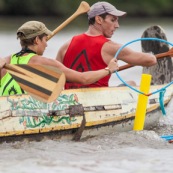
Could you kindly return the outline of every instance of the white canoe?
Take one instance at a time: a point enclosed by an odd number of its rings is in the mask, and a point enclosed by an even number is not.
[[[119,132],[132,130],[134,121],[138,97],[138,93],[126,87],[108,87],[104,88],[91,88],[67,90],[62,91],[61,95],[57,99],[57,100],[49,104],[38,101],[28,95],[19,95],[4,97],[0,97],[0,138],[4,137],[13,136],[22,136],[34,134],[35,136],[39,134],[51,134],[47,132],[56,132],[57,135],[63,136],[67,135],[71,137],[77,136],[77,132],[83,133],[83,136],[92,135],[97,135],[101,133]],[[144,129],[148,129],[157,124],[159,119],[162,114],[159,102],[159,93],[149,96]],[[168,104],[172,97],[173,91],[173,86],[167,88],[164,98],[165,107]],[[151,86],[151,91],[155,91],[164,86],[160,85],[161,86]],[[82,119],[84,124],[81,126]],[[76,138],[80,138],[80,136]]]

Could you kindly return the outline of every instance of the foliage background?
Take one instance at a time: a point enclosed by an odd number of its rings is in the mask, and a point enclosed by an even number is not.
[[[77,8],[79,5],[81,1],[79,0],[0,0],[0,16],[6,15],[9,16],[29,16],[49,16],[66,17],[73,13]],[[111,3],[117,7],[117,8],[127,12],[130,17],[169,17],[173,16],[172,4],[172,0],[106,0],[106,1]],[[90,5],[90,6],[94,3],[99,1],[93,0],[86,0]]]

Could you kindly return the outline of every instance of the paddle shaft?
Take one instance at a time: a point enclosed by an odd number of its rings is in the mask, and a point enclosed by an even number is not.
[[[173,48],[171,48],[168,52],[160,53],[161,54],[157,54],[154,56],[158,59],[168,56],[171,56],[169,57],[173,56]],[[120,71],[133,67],[134,65],[127,64],[122,66],[121,66],[118,71]]]
[[[89,12],[90,7],[88,3],[84,1],[82,1],[80,5],[74,14],[71,16],[59,26],[53,31],[51,35],[48,36],[47,40],[51,39],[53,36],[61,30],[68,24],[78,16],[81,14],[86,13],[88,10]]]

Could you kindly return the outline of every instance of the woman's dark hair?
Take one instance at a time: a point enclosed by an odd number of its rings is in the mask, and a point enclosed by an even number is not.
[[[95,17],[94,17],[90,19],[89,19],[88,23],[89,25],[93,25],[95,22]],[[102,17],[104,20],[108,14],[109,13],[105,13],[98,16]]]
[[[35,37],[28,39],[20,40],[20,43],[22,47],[26,47],[30,45],[33,45],[34,43],[34,41],[36,37]],[[38,35],[38,36],[41,41],[43,37],[48,35],[44,33],[40,35]],[[23,37],[23,33],[19,32],[18,34],[18,38]]]

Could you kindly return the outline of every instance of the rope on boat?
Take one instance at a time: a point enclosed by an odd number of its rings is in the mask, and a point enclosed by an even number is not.
[[[159,101],[162,113],[164,114],[162,115],[166,115],[166,113],[164,105],[164,95],[166,91],[166,88],[173,84],[173,81],[169,83],[165,86],[160,89],[150,93],[146,93],[142,92],[139,90],[131,86],[124,81],[120,76],[117,71],[113,72],[116,73],[117,76],[122,83],[123,83],[128,87],[136,92],[140,93],[138,94],[144,94],[142,95],[148,96],[158,93],[159,93]],[[121,47],[119,49],[116,53],[115,56],[116,59],[117,57],[122,50],[122,49],[131,44],[138,41],[144,41],[151,40],[163,42],[172,46],[173,46],[173,44],[165,40],[157,38],[138,38],[140,39],[136,39],[127,43]]]
[[[164,95],[166,91],[166,89],[164,89],[160,91],[159,96],[159,100],[160,106],[163,116],[167,115],[166,114],[166,113],[164,105]]]
[[[170,142],[168,143],[173,143],[173,135],[162,135],[164,136],[159,136],[166,141]]]

